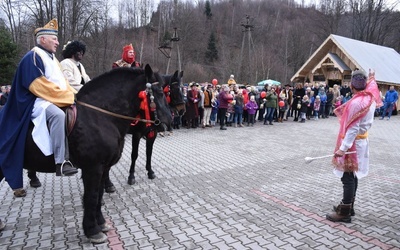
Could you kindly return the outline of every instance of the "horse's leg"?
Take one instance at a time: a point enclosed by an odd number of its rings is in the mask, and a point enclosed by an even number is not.
[[[134,132],[133,134],[132,132],[132,145],[131,160],[131,164],[129,172],[128,183],[130,185],[136,184],[135,183],[135,163],[137,159],[138,155],[139,145],[141,137],[141,133]]]
[[[105,223],[104,219],[101,212],[101,201],[104,187],[103,170],[102,166],[93,166],[89,168],[82,168],[82,176],[84,187],[84,205],[83,226],[84,232],[87,237],[91,242],[96,244],[103,243],[107,241],[107,237],[102,231],[101,225]]]
[[[30,186],[34,188],[42,187],[40,186],[42,185],[36,174],[36,171],[30,170],[28,170],[28,177],[30,180]]]
[[[156,133],[155,136],[152,138],[147,138],[146,143],[146,168],[148,176],[149,179],[153,179],[156,177],[153,170],[152,171],[151,160],[152,155],[153,147],[156,137]]]
[[[110,168],[109,168],[103,173],[104,179],[104,184],[105,192],[108,193],[113,193],[117,190],[116,189],[114,185],[111,181],[109,175]]]

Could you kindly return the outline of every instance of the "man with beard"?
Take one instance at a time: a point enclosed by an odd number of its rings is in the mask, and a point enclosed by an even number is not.
[[[119,60],[113,63],[112,68],[123,67],[140,67],[140,63],[135,61],[135,57],[136,55],[133,47],[132,44],[130,44],[123,47],[122,59]]]

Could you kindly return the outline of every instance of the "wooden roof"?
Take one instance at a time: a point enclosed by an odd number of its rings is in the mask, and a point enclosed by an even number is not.
[[[400,54],[396,52],[393,48],[386,47],[364,42],[336,35],[331,34],[295,74],[291,79],[291,81],[301,78],[305,78],[310,74],[314,73],[325,62],[328,57],[336,69],[337,67],[341,72],[345,71],[353,70],[357,68],[361,69],[367,72],[371,69],[374,69],[376,73],[375,75],[377,82],[387,84],[396,85],[400,85]]]

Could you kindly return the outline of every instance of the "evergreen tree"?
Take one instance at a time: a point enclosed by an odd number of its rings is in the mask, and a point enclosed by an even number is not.
[[[4,27],[0,27],[0,85],[7,85],[11,84],[14,76],[17,64],[17,57],[18,55],[17,50],[17,46],[12,40],[10,32]]]
[[[210,2],[207,0],[205,3],[205,9],[204,13],[206,16],[208,20],[212,18],[211,7]]]
[[[205,54],[206,59],[210,62],[214,62],[214,61],[218,60],[218,51],[216,45],[216,41],[215,36],[213,31],[210,35],[209,41],[208,43],[207,50]]]

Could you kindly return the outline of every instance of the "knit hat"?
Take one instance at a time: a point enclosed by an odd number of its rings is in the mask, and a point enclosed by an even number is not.
[[[44,27],[42,27],[35,29],[34,34],[37,38],[38,37],[42,35],[53,35],[58,36],[58,24],[57,19],[52,19],[51,21],[47,23]]]
[[[357,90],[363,90],[366,88],[367,82],[367,76],[365,72],[361,70],[357,70],[352,73],[351,84],[351,86]]]

